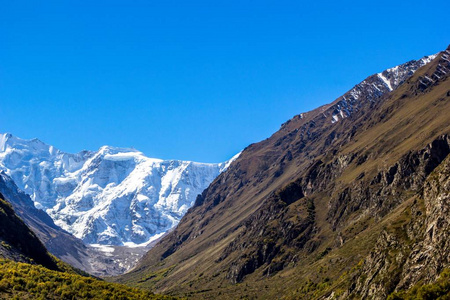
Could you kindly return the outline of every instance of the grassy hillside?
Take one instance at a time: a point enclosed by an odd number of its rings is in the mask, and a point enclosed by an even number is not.
[[[363,298],[384,299],[395,290],[407,290],[419,281],[426,285],[436,279],[443,267],[448,267],[449,248],[448,195],[444,187],[450,186],[447,174],[450,133],[450,86],[448,61],[441,56],[421,69],[394,92],[379,100],[361,99],[361,106],[348,118],[332,124],[331,119],[336,102],[292,119],[270,138],[246,148],[236,162],[209,186],[174,230],[148,253],[137,269],[114,280],[175,295],[183,295],[206,299],[251,298],[272,299],[279,296],[291,299],[341,298]],[[427,260],[426,266],[420,265],[420,259]]]
[[[33,265],[1,259],[0,262],[0,298],[27,299],[173,299],[170,297],[155,295],[149,292],[131,288],[122,285],[109,283],[89,277],[86,277],[75,274],[50,270],[39,265]]]

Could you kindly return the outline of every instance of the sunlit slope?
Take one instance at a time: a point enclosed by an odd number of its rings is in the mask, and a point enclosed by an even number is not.
[[[361,93],[353,103],[351,113],[336,121],[335,115],[342,107],[342,97],[331,104],[293,118],[270,138],[246,148],[238,159],[204,191],[176,228],[147,254],[135,270],[115,280],[143,287],[150,287],[162,292],[208,298],[243,296],[266,298],[284,296],[294,298],[347,297],[383,299],[397,289],[407,289],[418,282],[433,282],[439,275],[439,271],[448,266],[449,248],[445,246],[449,230],[447,192],[440,186],[449,186],[446,174],[449,163],[450,141],[450,83],[448,77],[450,71],[449,50],[440,53],[432,62],[420,68],[394,90],[374,98],[374,93]],[[436,223],[434,239],[428,240],[426,229]],[[426,257],[429,262],[425,267],[417,265],[417,255]],[[364,81],[368,86],[373,75]]]

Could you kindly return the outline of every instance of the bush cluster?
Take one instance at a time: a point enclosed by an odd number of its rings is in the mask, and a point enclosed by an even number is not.
[[[420,284],[415,286],[407,291],[402,291],[396,292],[392,294],[388,297],[388,300],[435,300],[439,299],[446,300],[450,300],[450,269],[445,269],[440,275],[439,279],[435,283],[422,285]]]
[[[85,277],[75,274],[50,270],[40,266],[0,259],[0,298],[16,298],[20,299],[24,298],[37,299],[141,299],[173,299],[166,296],[156,295],[150,292],[137,289],[118,284],[110,283],[90,277]]]

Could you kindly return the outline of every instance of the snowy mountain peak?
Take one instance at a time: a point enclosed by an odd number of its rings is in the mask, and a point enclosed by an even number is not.
[[[9,133],[0,134],[0,151],[6,151],[6,149],[11,148],[21,149],[22,148],[31,148],[36,151],[45,152],[49,152],[55,151],[55,149],[36,138],[29,140],[27,140],[16,137]]]
[[[105,145],[105,146],[100,147],[98,151],[96,152],[101,153],[113,154],[122,153],[131,153],[133,152],[138,153],[143,155],[141,152],[133,148],[126,148],[109,146]]]
[[[156,236],[175,226],[197,197],[237,156],[227,162],[219,164],[210,164],[173,160],[150,159],[136,149],[103,146],[97,152],[83,151],[76,154],[65,153],[36,139],[24,140],[8,134],[0,134],[0,169],[4,170],[22,190],[29,194],[37,207],[45,210],[59,226],[90,244],[126,245],[146,243]]]

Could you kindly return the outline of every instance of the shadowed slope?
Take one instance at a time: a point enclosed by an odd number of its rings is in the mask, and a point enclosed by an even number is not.
[[[4,198],[2,194],[0,194],[0,238],[1,242],[0,247],[0,256],[6,258],[26,262],[32,262],[40,264],[50,269],[58,270],[57,263],[50,255],[36,236],[15,213],[11,205],[2,198]]]

